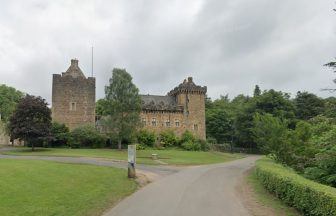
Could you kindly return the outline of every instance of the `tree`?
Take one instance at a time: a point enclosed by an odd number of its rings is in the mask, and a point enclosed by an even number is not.
[[[233,120],[229,115],[224,109],[215,109],[208,111],[206,114],[207,137],[211,137],[216,139],[218,143],[226,143],[231,141],[232,140],[233,132],[233,127],[232,129],[233,124]]]
[[[51,134],[52,138],[51,145],[52,147],[61,146],[65,146],[67,143],[69,139],[69,129],[65,124],[61,124],[57,122],[53,122],[52,125],[51,130]]]
[[[133,84],[131,75],[124,69],[115,68],[112,72],[112,77],[109,82],[109,86],[106,86],[105,91],[106,108],[105,113],[106,115],[103,119],[103,124],[108,133],[111,137],[115,137],[118,141],[118,148],[121,149],[121,143],[123,139],[128,139],[133,135],[140,123],[141,99],[139,95],[139,91],[137,87]]]
[[[334,97],[329,97],[325,99],[324,98],[325,105],[325,109],[323,115],[325,115],[327,117],[332,118],[336,118],[336,98]]]
[[[256,114],[254,117],[254,128],[252,129],[254,138],[259,148],[265,153],[270,154],[278,161],[286,164],[292,161],[292,150],[290,146],[289,140],[288,138],[289,134],[287,126],[287,122],[280,119],[281,118],[274,117],[270,114],[263,114],[265,115]]]
[[[14,111],[16,106],[19,101],[23,96],[23,93],[15,89],[16,88],[9,87],[5,85],[0,85],[0,120],[4,121],[2,122],[7,122],[9,118],[12,114]]]
[[[107,101],[104,99],[99,99],[96,103],[96,115],[99,116],[105,116],[106,114]]]
[[[318,115],[323,113],[325,109],[325,103],[323,99],[318,97],[314,94],[306,92],[299,92],[301,91],[297,92],[296,99],[295,97],[294,102],[296,109],[296,117],[299,119],[303,120],[307,120]]]
[[[261,95],[261,91],[259,86],[257,84],[255,87],[253,96],[256,97],[260,96]]]
[[[27,95],[20,100],[18,104],[16,109],[13,114],[10,118],[8,128],[9,126],[10,135],[12,139],[22,139],[30,143],[32,147],[32,151],[34,151],[34,143],[39,139],[45,138],[50,136],[51,122],[51,111],[48,107],[46,101],[40,97],[30,96],[32,95]]]

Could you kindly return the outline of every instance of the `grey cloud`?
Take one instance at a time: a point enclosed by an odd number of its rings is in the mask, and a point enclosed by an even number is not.
[[[332,12],[333,2],[309,0],[284,1],[272,0],[219,0],[157,1],[153,0],[131,1],[75,1],[35,1],[3,1],[0,10],[0,82],[13,86],[26,92],[44,97],[50,102],[51,94],[51,79],[53,73],[60,73],[67,69],[71,58],[78,58],[82,69],[88,77],[91,72],[91,46],[94,45],[94,73],[97,79],[97,98],[104,97],[104,87],[108,82],[113,67],[127,68],[142,93],[164,94],[188,76],[194,76],[194,80],[199,84],[208,86],[209,96],[215,98],[222,94],[233,96],[241,93],[250,94],[255,84],[259,84],[264,89],[273,88],[294,94],[299,90],[308,90],[323,96],[331,96],[326,92],[320,92],[321,87],[332,86],[333,73],[322,66],[336,55],[335,18],[336,14]]]

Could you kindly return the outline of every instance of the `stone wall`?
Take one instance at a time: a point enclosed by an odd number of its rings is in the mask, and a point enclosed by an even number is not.
[[[68,126],[71,130],[79,126],[84,125],[90,125],[95,126],[95,78],[91,77],[87,78],[80,74],[78,75],[71,70],[71,66],[66,73],[58,74],[53,74],[52,99],[52,120],[61,123],[63,123]]]
[[[140,117],[141,115],[141,120],[145,128],[158,134],[163,131],[167,130],[171,130],[174,131],[177,136],[181,136],[185,130],[184,118],[183,117],[183,112],[177,112],[155,111],[142,111]],[[155,120],[155,124],[153,124],[153,120]]]
[[[184,106],[183,118],[184,120],[185,130],[189,130],[191,132],[197,137],[201,139],[206,139],[205,115],[205,95],[201,93],[182,93],[177,95],[177,100],[179,104]]]
[[[146,122],[145,129],[159,133],[165,130],[173,130],[176,134],[176,135],[180,136],[187,130],[193,133],[197,137],[201,139],[206,139],[205,111],[205,99],[206,87],[196,86],[190,76],[188,79],[168,93],[169,96],[174,98],[172,99],[177,102],[176,107],[182,107],[182,109],[170,110],[154,110],[158,108],[153,105],[153,110],[149,110],[147,105],[142,111],[141,116],[141,120]],[[178,128],[175,123],[176,119],[180,122]],[[153,125],[152,120],[156,118],[156,125]],[[167,121],[171,123],[169,127],[166,123]],[[150,98],[156,98],[147,96],[147,101],[149,97]]]

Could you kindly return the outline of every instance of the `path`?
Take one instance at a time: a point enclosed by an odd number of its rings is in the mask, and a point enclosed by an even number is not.
[[[259,158],[256,156],[251,156],[246,158],[226,163],[212,165],[195,167],[183,170],[175,174],[168,176],[149,185],[140,190],[124,200],[103,216],[132,216],[136,215],[157,216],[230,216],[249,215],[247,209],[243,206],[242,202],[237,194],[236,188],[238,183],[244,172],[254,166],[254,161]]]
[[[103,158],[81,157],[73,157],[51,156],[24,156],[8,155],[4,155],[0,153],[0,159],[5,158],[35,160],[44,160],[68,163],[87,164],[101,166],[106,166],[127,169],[127,162]],[[166,166],[149,165],[137,164],[136,169],[144,174],[149,175],[149,180],[156,180],[168,175],[175,173],[183,169],[182,167]],[[11,149],[9,148],[7,149],[1,149],[0,151],[7,151]]]

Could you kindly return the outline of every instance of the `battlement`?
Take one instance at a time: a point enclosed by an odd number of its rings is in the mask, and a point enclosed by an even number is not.
[[[71,130],[81,125],[90,124],[94,126],[95,122],[95,83],[96,81],[94,77],[90,77],[86,78],[81,70],[78,65],[78,59],[72,59],[71,64],[67,71],[60,74],[53,74],[52,99],[52,115],[53,121],[66,124]]]
[[[175,96],[180,93],[186,93],[201,94],[205,95],[207,91],[207,87],[205,86],[199,86],[194,83],[192,77],[188,77],[187,79],[184,79],[184,81],[168,93],[169,96]]]

